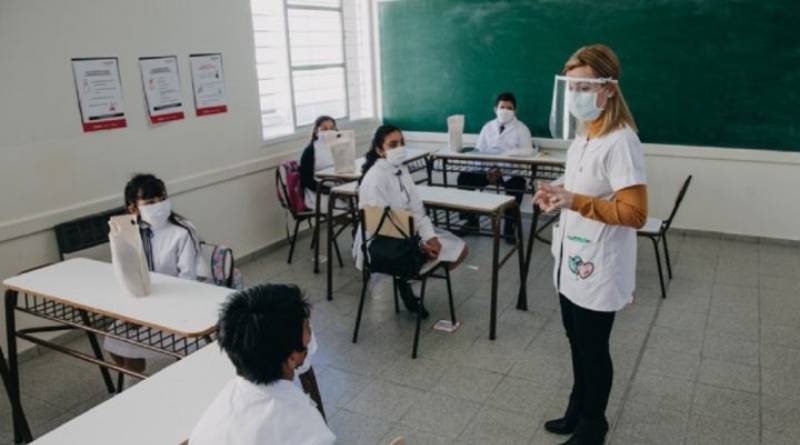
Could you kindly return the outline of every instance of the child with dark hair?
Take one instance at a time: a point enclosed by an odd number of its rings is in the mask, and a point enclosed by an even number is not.
[[[310,361],[314,342],[309,322],[310,306],[304,299],[299,288],[293,285],[264,284],[231,295],[221,310],[219,325],[219,343],[235,367],[237,375],[221,392],[207,409],[192,432],[189,443],[193,445],[244,445],[259,444],[292,445],[300,444],[319,445],[333,444],[335,439],[313,402],[292,380]]]
[[[312,130],[311,140],[302,153],[300,163],[301,182],[304,192],[304,201],[308,209],[316,209],[317,187],[320,186],[314,175],[316,171],[330,167],[334,165],[331,151],[329,147],[324,144],[319,135],[320,132],[337,130],[336,122],[332,117],[323,115],[318,117],[315,121]],[[320,190],[322,194],[322,202],[319,208],[324,209],[327,207],[327,200],[328,188]]]
[[[152,174],[136,174],[126,185],[124,191],[125,206],[130,213],[138,216],[144,249],[149,269],[154,272],[194,281],[197,277],[196,267],[199,250],[199,240],[194,227],[190,222],[173,211],[164,182]],[[145,358],[164,357],[162,355],[126,342],[107,337],[104,342],[105,348],[116,363],[132,371],[143,372],[146,366]]]

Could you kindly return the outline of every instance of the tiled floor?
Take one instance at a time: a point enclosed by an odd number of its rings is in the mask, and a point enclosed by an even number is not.
[[[541,426],[545,419],[562,414],[571,384],[569,354],[550,278],[552,263],[546,247],[538,244],[528,285],[530,310],[524,313],[514,308],[519,281],[512,263],[501,272],[497,341],[489,341],[490,240],[470,238],[471,259],[453,275],[458,314],[464,325],[452,335],[431,330],[434,320],[447,317],[444,283],[431,284],[426,303],[433,317],[424,326],[418,361],[410,358],[414,321],[406,312],[396,315],[387,283],[376,285],[366,305],[359,344],[350,343],[361,280],[350,263],[335,271],[335,301],[324,301],[324,274],[312,274],[307,237],[291,266],[285,263],[286,248],[258,259],[244,266],[246,282],[293,282],[301,285],[314,305],[312,319],[321,346],[315,364],[330,424],[342,444],[383,444],[396,435],[405,435],[409,444],[555,444],[564,439],[546,433]],[[612,338],[615,379],[607,414],[612,423],[609,444],[800,444],[800,247],[690,236],[677,236],[670,240],[675,273],[667,300],[660,300],[652,245],[641,243],[636,301],[617,315]],[[96,368],[54,353],[45,353],[22,364],[24,404],[35,434],[40,435],[107,398]],[[4,397],[0,405],[0,443],[11,443],[9,409]]]

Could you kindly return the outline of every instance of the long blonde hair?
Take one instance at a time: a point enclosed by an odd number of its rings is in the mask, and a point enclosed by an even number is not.
[[[613,94],[607,101],[604,111],[594,122],[589,122],[579,127],[579,133],[586,134],[591,132],[593,137],[602,136],[627,125],[635,131],[638,131],[636,124],[622,93],[618,83],[609,83],[605,85]],[[580,47],[565,63],[562,74],[565,74],[572,69],[586,66],[592,69],[595,75],[600,78],[610,78],[619,81],[621,72],[621,67],[618,57],[610,47],[600,44]]]

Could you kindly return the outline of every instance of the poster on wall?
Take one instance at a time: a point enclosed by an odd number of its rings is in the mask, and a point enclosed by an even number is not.
[[[127,121],[125,115],[118,58],[74,58],[72,62],[73,71],[83,129],[84,132],[90,132],[127,127]]]
[[[144,57],[139,59],[149,119],[151,124],[157,124],[165,122],[184,119],[184,114],[178,67],[178,60],[176,56],[166,57]]]
[[[227,112],[227,103],[225,95],[225,87],[223,71],[222,56],[218,53],[213,54],[196,54],[190,55],[190,61],[195,107],[197,116],[202,116]]]

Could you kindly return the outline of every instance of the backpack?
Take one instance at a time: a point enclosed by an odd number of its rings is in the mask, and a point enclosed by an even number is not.
[[[201,256],[208,264],[209,269],[202,274],[205,275],[205,281],[212,284],[237,290],[240,290],[244,288],[243,277],[239,269],[235,268],[235,263],[232,249],[223,245],[215,245],[202,243],[203,253]],[[201,275],[199,270],[197,275]]]
[[[305,205],[303,188],[301,180],[300,167],[299,163],[294,160],[282,162],[279,166],[277,175],[279,176],[276,186],[276,190],[280,202],[295,213],[305,212],[307,210]],[[279,181],[282,177],[283,181]]]

